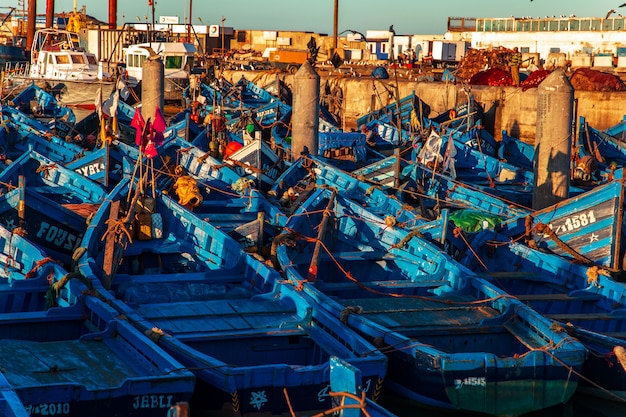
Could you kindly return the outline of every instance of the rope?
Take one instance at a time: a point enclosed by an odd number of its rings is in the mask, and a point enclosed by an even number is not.
[[[56,300],[59,295],[59,291],[72,279],[77,279],[86,285],[89,290],[93,289],[92,288],[92,283],[78,271],[74,271],[64,275],[59,281],[53,283],[54,276],[52,273],[48,278],[49,282],[51,285],[46,293],[45,297],[46,301],[46,309],[49,309],[58,305]]]
[[[34,266],[24,275],[24,278],[27,279],[32,278],[36,276],[36,271],[41,267],[48,263],[58,263],[57,261],[49,257],[46,257],[36,262]]]
[[[113,234],[116,236],[120,235],[123,233],[125,234],[131,244],[133,243],[131,234],[125,224],[124,219],[108,219],[105,223],[108,227],[107,231],[102,235],[101,241],[106,240],[109,234]]]

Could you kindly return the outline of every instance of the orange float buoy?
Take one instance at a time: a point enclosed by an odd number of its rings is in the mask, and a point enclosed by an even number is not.
[[[237,151],[243,147],[243,145],[237,142],[233,141],[230,141],[225,148],[224,153],[224,158],[228,158]]]

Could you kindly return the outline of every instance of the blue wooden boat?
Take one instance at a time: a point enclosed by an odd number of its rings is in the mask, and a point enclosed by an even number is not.
[[[625,249],[623,244],[624,240],[624,179],[616,180],[599,186],[589,191],[562,201],[544,209],[532,212],[529,216],[512,219],[502,223],[501,227],[502,233],[514,239],[525,237],[534,247],[586,263],[591,263],[615,270],[620,270],[624,268]],[[615,173],[621,178],[621,170]]]
[[[468,251],[463,259],[464,264],[475,270],[486,271],[492,282],[546,316],[562,323],[564,328],[586,346],[591,353],[583,366],[579,391],[613,400],[624,401],[626,397],[626,364],[623,360],[626,352],[626,302],[624,298],[626,287],[625,283],[614,281],[618,276],[615,272],[596,265],[585,265],[576,260],[544,252],[513,241],[508,236],[485,230],[472,240],[472,251]]]
[[[285,276],[329,311],[387,353],[389,360],[387,387],[408,398],[435,407],[481,412],[494,415],[518,415],[569,401],[577,386],[577,373],[582,368],[587,352],[581,344],[564,332],[553,329],[554,322],[545,318],[454,261],[428,242],[386,225],[383,220],[328,188],[317,190],[288,221],[286,227],[294,233],[282,237],[293,241],[277,247],[277,258]]]
[[[29,240],[44,250],[48,256],[69,266],[73,252],[80,246],[82,236],[87,226],[87,219],[105,198],[107,194],[101,186],[82,176],[35,152],[31,151],[22,155],[0,173],[0,182],[2,186],[2,196],[0,196],[0,223],[15,233],[26,234]]]
[[[402,135],[401,142],[406,142],[410,140],[410,133],[418,131],[423,127],[427,127],[427,121],[430,115],[431,111],[430,107],[413,92],[412,93],[398,100],[373,111],[358,118],[356,122],[359,127],[363,125],[371,126],[374,124],[385,124],[396,128],[401,127],[402,131]]]
[[[0,344],[2,376],[20,399],[30,416],[66,415],[71,416],[99,416],[106,417],[118,415],[154,416],[158,412],[165,414],[171,405],[179,401],[189,401],[194,389],[194,375],[127,322],[116,318],[117,312],[94,296],[82,296],[82,300],[69,306],[40,311],[0,314]],[[69,285],[77,284],[73,279]]]
[[[76,121],[76,117],[73,111],[69,108],[63,105],[57,100],[55,96],[31,82],[31,84],[14,97],[13,97],[8,105],[31,117],[42,119],[60,119],[69,124],[74,124]]]
[[[407,229],[411,229],[417,226],[422,226],[428,221],[412,207],[389,195],[375,184],[364,180],[358,176],[344,171],[326,162],[324,158],[313,156],[303,156],[292,163],[268,195],[271,202],[283,206],[290,215],[305,201],[316,188],[335,187],[341,195],[358,203],[363,207],[384,219],[391,225]],[[284,198],[285,193],[289,194],[289,189],[296,193],[296,198]]]
[[[504,162],[486,153],[469,146],[458,140],[452,134],[439,135],[431,133],[427,141],[414,148],[412,160],[437,170],[445,169],[454,178],[486,191],[493,195],[499,196],[528,208],[532,203],[532,188],[534,184],[534,172]],[[447,156],[450,139],[454,143],[454,155],[450,159]],[[453,164],[453,170],[451,165],[446,165],[447,161]]]
[[[5,228],[0,225],[0,275],[3,279],[0,285],[0,314],[36,311],[43,311],[56,303],[53,290],[55,284],[63,281],[67,273],[62,267],[53,260],[46,256],[44,252],[25,238]],[[67,291],[57,284],[57,290],[60,292]]]
[[[402,188],[403,198],[412,201],[418,200],[420,204],[427,208],[433,208],[438,211],[442,208],[446,207],[452,210],[457,209],[472,209],[494,215],[500,216],[504,219],[515,218],[529,214],[531,209],[519,203],[515,197],[511,200],[505,198],[509,193],[502,192],[498,193],[492,192],[492,187],[480,187],[472,183],[457,180],[448,175],[437,172],[418,162],[414,162],[403,169],[402,178],[406,178],[403,182]],[[515,186],[509,191],[515,194]]]
[[[240,414],[267,413],[279,414],[289,410],[283,389],[287,390],[291,404],[300,411],[328,409],[331,403],[327,393],[330,380],[330,355],[339,356],[361,370],[364,390],[371,397],[377,393],[386,371],[386,357],[284,281],[277,272],[245,253],[237,242],[158,192],[152,201],[141,196],[131,196],[131,208],[116,215],[117,207],[126,205],[130,181],[124,180],[115,188],[91,222],[83,240],[85,251],[79,261],[80,271],[88,278],[102,284],[100,293],[141,331],[148,331],[159,345],[197,375],[196,394],[192,401],[198,409],[216,410],[227,409]],[[137,219],[131,242],[121,228],[129,230],[133,218]],[[151,218],[158,214],[161,221],[153,222],[151,231],[145,221],[146,214]],[[116,237],[111,219],[120,226]],[[153,215],[144,212],[152,206]]]
[[[591,177],[595,179],[602,174],[595,171],[611,171],[618,167],[624,167],[626,164],[626,142],[622,139],[624,122],[622,122],[603,132],[588,125],[584,117],[579,117],[579,133],[577,143],[576,154],[583,163],[579,164],[579,170],[583,172],[588,172]],[[586,160],[582,160],[586,155],[592,159],[587,166],[583,165]]]
[[[84,148],[75,143],[69,142],[52,133],[49,127],[39,121],[28,117],[24,114],[14,109],[5,106],[2,111],[3,116],[7,118],[6,128],[0,130],[0,148],[5,159],[14,160],[24,153],[32,149],[59,163],[64,164],[72,161],[83,156],[87,152]]]

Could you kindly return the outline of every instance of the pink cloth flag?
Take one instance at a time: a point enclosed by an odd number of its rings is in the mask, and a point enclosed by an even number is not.
[[[135,113],[131,121],[130,125],[136,129],[136,142],[137,147],[142,145],[142,139],[143,131],[145,126],[145,122],[143,118],[141,113],[137,107]]]
[[[166,128],[166,123],[165,118],[162,111],[158,105],[155,110],[155,114],[153,119],[152,128],[153,133],[152,140],[155,146],[159,146],[163,144],[164,138],[164,132]]]

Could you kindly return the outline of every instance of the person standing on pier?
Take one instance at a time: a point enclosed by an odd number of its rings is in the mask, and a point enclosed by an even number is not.
[[[519,78],[519,68],[521,64],[522,56],[517,47],[514,47],[513,52],[509,64],[510,71],[514,86],[519,86],[520,81]]]

